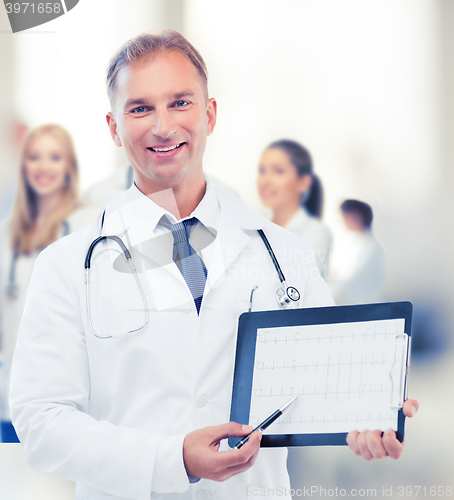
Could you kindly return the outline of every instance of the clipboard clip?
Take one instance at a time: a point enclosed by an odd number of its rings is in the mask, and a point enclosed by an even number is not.
[[[396,340],[394,357],[394,361],[390,370],[390,377],[392,381],[391,402],[391,409],[401,409],[405,400],[407,399],[409,366],[409,357],[411,342],[411,337],[405,333],[402,333],[396,336]]]

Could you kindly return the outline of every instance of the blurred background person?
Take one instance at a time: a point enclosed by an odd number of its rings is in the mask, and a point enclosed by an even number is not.
[[[332,281],[331,292],[337,305],[381,302],[383,298],[383,293],[386,282],[386,259],[384,250],[374,236],[372,230],[373,211],[370,205],[358,200],[348,199],[341,204],[340,208],[345,224],[349,231],[348,238],[342,250],[342,269],[337,270],[343,278]]]
[[[329,270],[332,241],[332,235],[328,226],[321,221],[323,206],[323,188],[320,180],[313,171],[313,163],[309,151],[299,143],[291,140],[280,140],[270,144],[262,154],[260,161],[257,180],[257,186],[260,198],[263,204],[272,210],[272,221],[306,239],[314,252],[317,266],[323,278],[327,279]]]
[[[89,224],[97,215],[94,209],[80,207],[78,196],[78,164],[72,140],[69,134],[62,126],[49,124],[35,128],[29,133],[24,142],[16,197],[12,214],[0,227],[0,357],[2,364],[0,371],[0,402],[1,438],[2,442],[16,442],[17,438],[10,421],[7,401],[9,382],[9,372],[19,324],[34,263],[40,251],[57,239]]]
[[[22,145],[28,131],[28,126],[18,117],[11,113],[11,116],[4,116],[0,125],[0,157],[5,168],[0,168],[0,222],[10,215],[15,197],[17,177],[17,167],[22,148]]]

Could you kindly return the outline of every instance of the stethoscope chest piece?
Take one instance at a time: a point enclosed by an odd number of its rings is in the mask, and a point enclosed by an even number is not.
[[[278,303],[281,307],[285,308],[289,308],[293,304],[299,301],[300,297],[300,293],[296,288],[291,286],[287,286],[285,282],[282,282],[282,286],[277,289],[275,296]]]

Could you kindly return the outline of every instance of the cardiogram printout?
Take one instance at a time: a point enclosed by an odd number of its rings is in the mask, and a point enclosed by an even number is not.
[[[343,323],[287,326],[257,329],[257,334],[250,407],[249,424],[255,427],[278,408],[298,394],[298,399],[283,415],[266,430],[263,434],[292,434],[343,433],[352,430],[398,428],[398,403],[402,396],[402,384],[405,377],[407,337],[404,333],[405,323],[404,318]]]

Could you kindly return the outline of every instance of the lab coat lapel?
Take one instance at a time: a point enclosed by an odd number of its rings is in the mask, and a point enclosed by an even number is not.
[[[203,251],[203,257],[205,261],[205,256],[210,259],[210,268],[204,294],[205,296],[222,282],[228,269],[241,253],[251,239],[249,232],[265,227],[269,222],[254,211],[235,195],[228,192],[215,186],[216,193],[220,207],[220,211],[217,228],[217,235],[215,240],[208,248]]]
[[[210,262],[208,275],[205,287],[204,296],[207,296],[210,291],[216,287],[223,281],[226,271],[250,240],[250,237],[236,225],[232,219],[221,212],[218,221],[217,234],[215,239],[211,245],[202,251],[202,257],[205,262]]]

